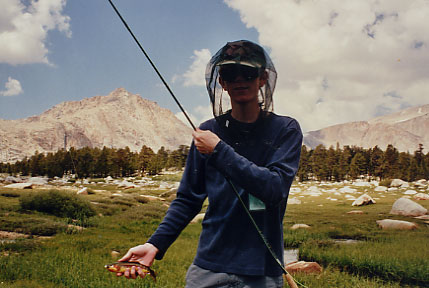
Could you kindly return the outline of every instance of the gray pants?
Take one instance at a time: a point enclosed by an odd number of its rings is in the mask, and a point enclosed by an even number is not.
[[[225,288],[229,287],[240,288],[283,288],[283,277],[281,276],[276,277],[260,276],[246,276],[233,274],[213,272],[199,267],[192,263],[187,272],[186,279],[186,288]]]

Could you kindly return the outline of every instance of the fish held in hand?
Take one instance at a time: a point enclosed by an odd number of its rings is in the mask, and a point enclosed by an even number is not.
[[[143,265],[137,262],[113,262],[115,263],[108,264],[104,266],[108,271],[116,273],[123,273],[125,272],[127,268],[131,268],[133,266],[141,268],[144,274],[143,278],[145,275],[150,275],[155,282],[156,280],[156,275],[155,273],[149,266]]]

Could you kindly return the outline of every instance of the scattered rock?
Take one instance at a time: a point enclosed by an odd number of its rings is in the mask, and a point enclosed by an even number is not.
[[[354,186],[361,187],[367,187],[371,186],[371,183],[370,183],[366,181],[357,181],[353,183]]]
[[[428,185],[427,180],[423,179],[413,182],[413,185],[416,187],[420,188],[424,188]]]
[[[321,273],[323,269],[322,268],[317,262],[316,262],[315,262],[295,261],[297,262],[292,262],[286,265],[286,270],[290,273],[295,273],[299,272],[308,273]]]
[[[164,201],[166,200],[160,197],[148,195],[139,195],[143,197],[144,197],[150,201],[161,200],[159,201]]]
[[[133,183],[129,182],[125,180],[122,180],[124,181],[118,183],[118,187],[128,189],[132,188],[136,188],[137,186]]]
[[[199,213],[201,214],[197,214],[194,218],[195,219],[191,220],[191,223],[198,223],[199,221],[204,219],[205,215],[205,213]]]
[[[168,189],[172,188],[172,185],[167,182],[163,181],[160,183],[159,189]]]
[[[429,220],[429,215],[424,215],[420,216],[414,217],[415,219],[424,220]]]
[[[363,194],[355,200],[352,204],[352,206],[361,206],[371,204],[375,204],[376,202],[375,200],[368,195],[367,194]]]
[[[384,192],[388,190],[388,188],[384,186],[377,186],[374,190],[374,191],[379,192]]]
[[[83,188],[77,192],[77,194],[84,195],[88,195],[88,191],[87,187],[85,187]]]
[[[403,197],[395,201],[390,212],[390,214],[407,216],[419,216],[424,215],[427,213],[427,209],[422,206],[419,204],[409,199]]]
[[[393,179],[390,184],[390,187],[399,187],[405,183],[408,183],[400,179]]]
[[[289,228],[292,230],[295,230],[303,228],[303,229],[307,229],[312,228],[309,225],[305,224],[295,224]]]
[[[20,183],[24,181],[20,178],[12,176],[7,176],[4,180],[5,183]]]
[[[113,250],[112,252],[111,250],[111,255],[113,259],[117,259],[120,255],[120,252]]]
[[[339,189],[339,191],[343,193],[356,193],[357,191],[356,189],[352,188],[348,187],[350,186],[346,186]]]
[[[30,235],[20,233],[5,231],[0,231],[0,239],[7,239],[11,240],[23,238],[28,238],[29,236]]]
[[[37,177],[32,177],[30,178],[25,182],[30,183],[31,183],[35,185],[46,185],[48,184],[48,180],[47,178]]]
[[[322,193],[319,189],[319,188],[315,186],[310,186],[312,187],[309,187],[306,191],[301,194],[303,195],[310,196],[314,196],[316,197],[322,195]]]
[[[347,200],[353,200],[353,201],[357,199],[352,195],[346,194],[345,197]]]
[[[411,230],[416,229],[419,227],[413,222],[404,221],[400,220],[384,219],[382,220],[380,220],[376,221],[376,222],[380,228],[385,229],[408,230]]]
[[[301,188],[297,187],[292,187],[291,186],[290,191],[291,194],[296,193],[300,193],[302,191]]]
[[[293,198],[288,198],[287,203],[289,205],[297,204],[301,204],[301,200],[300,200],[295,197],[291,197]]]
[[[71,232],[81,232],[85,229],[84,227],[71,224],[68,224],[67,226],[67,230]]]
[[[408,190],[403,193],[406,195],[413,195],[418,193],[414,190]]]
[[[412,197],[416,200],[429,200],[429,194],[422,193],[418,193],[416,194]]]
[[[32,189],[33,184],[31,183],[12,183],[14,184],[10,184],[3,187],[6,188],[22,189]]]
[[[409,188],[410,186],[408,182],[404,182],[400,187],[401,188]]]
[[[364,214],[364,212],[360,210],[354,210],[347,212],[347,214]]]
[[[169,190],[160,194],[160,197],[164,198],[168,198],[169,196],[174,195],[176,194],[178,189],[177,188],[173,188]]]

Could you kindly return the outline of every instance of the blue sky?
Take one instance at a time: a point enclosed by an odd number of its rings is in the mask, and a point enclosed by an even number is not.
[[[306,132],[342,122],[364,120],[406,108],[429,103],[429,34],[424,24],[429,13],[429,0],[402,1],[384,0],[343,1],[335,0],[301,1],[267,0],[262,2],[258,0],[161,0],[157,1],[115,0],[116,5],[181,102],[197,124],[210,116],[209,102],[203,79],[205,64],[212,55],[229,40],[248,39],[259,43],[269,50],[279,74],[274,100],[275,112],[297,118]],[[17,119],[37,115],[64,101],[75,101],[98,95],[107,95],[116,88],[123,87],[133,94],[139,94],[178,114],[178,109],[166,90],[106,0],[42,0],[36,1],[0,0],[0,23],[0,119]]]
[[[42,63],[28,63],[12,65],[8,63],[0,63],[0,83],[3,87],[10,77],[19,81],[22,88],[22,94],[0,97],[0,119],[16,119],[39,114],[60,102],[79,100],[97,95],[106,95],[116,88],[123,87],[133,93],[139,93],[142,97],[158,102],[161,106],[177,111],[166,89],[161,86],[160,81],[107,1],[72,0],[67,2],[61,13],[70,17],[68,30],[71,35],[53,29],[47,32],[44,44],[49,51],[46,56],[50,64]],[[205,105],[209,102],[204,87],[189,87],[185,90],[181,82],[172,83],[173,75],[183,74],[191,64],[194,50],[208,48],[214,51],[230,39],[245,38],[257,41],[257,33],[255,29],[247,29],[240,19],[238,13],[229,8],[221,1],[195,1],[191,0],[177,1],[115,1],[118,8],[148,53],[185,107],[197,104]]]

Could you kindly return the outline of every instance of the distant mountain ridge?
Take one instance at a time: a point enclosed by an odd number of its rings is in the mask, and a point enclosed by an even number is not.
[[[377,145],[380,149],[385,150],[388,145],[391,144],[400,151],[413,153],[422,143],[425,149],[424,152],[427,153],[429,146],[429,104],[426,105],[408,108],[395,113],[374,118],[368,121],[362,121],[352,122],[330,126],[322,129],[306,133],[304,140],[304,144],[309,147],[313,148],[322,143],[325,147],[336,146],[338,142],[341,148],[345,145],[356,146],[366,148],[372,148]]]
[[[67,148],[71,147],[80,148],[85,146],[102,148],[104,146],[108,147],[121,148],[128,146],[132,151],[139,151],[143,145],[150,147],[156,152],[163,145],[166,149],[175,150],[181,145],[190,145],[192,138],[192,130],[176,117],[170,110],[160,107],[157,103],[144,99],[140,95],[131,93],[122,88],[118,88],[106,96],[96,96],[78,101],[64,102],[53,107],[40,115],[17,120],[0,120],[0,162],[12,162],[33,155],[35,151],[44,152],[54,152],[64,147],[66,140]]]

